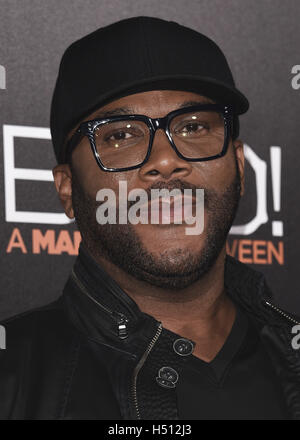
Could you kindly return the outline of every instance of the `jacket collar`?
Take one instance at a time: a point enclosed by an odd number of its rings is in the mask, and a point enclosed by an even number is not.
[[[158,323],[155,318],[141,311],[137,304],[91,256],[81,242],[78,258],[75,263],[69,279],[64,290],[64,300],[68,307],[68,313],[71,313],[71,317],[85,334],[94,339],[102,342],[106,340],[120,347],[129,346],[128,341],[133,341],[137,334],[141,335],[140,330],[143,326],[143,334],[146,339],[150,337]],[[262,327],[265,323],[277,326],[300,323],[291,316],[272,303],[272,294],[266,283],[263,274],[227,255],[225,262],[224,282],[227,294],[257,321],[258,325]]]
[[[81,243],[78,256],[73,267],[71,274],[65,286],[62,299],[67,313],[79,331],[91,340],[110,346],[118,350],[126,351],[135,357],[140,350],[147,344],[155,332],[159,323],[151,316],[141,311],[133,299],[127,295],[108,273],[94,260]]]

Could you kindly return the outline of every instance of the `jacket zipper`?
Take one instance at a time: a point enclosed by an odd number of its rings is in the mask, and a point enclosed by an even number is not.
[[[128,331],[127,324],[130,320],[122,313],[114,311],[108,308],[99,302],[94,298],[89,293],[85,287],[82,283],[78,278],[74,271],[75,270],[72,270],[71,275],[79,287],[82,292],[87,296],[103,310],[110,315],[117,324],[117,332],[118,336],[120,339],[124,339],[128,337]]]
[[[100,303],[94,298],[90,294],[82,283],[78,278],[73,269],[70,274],[79,287],[82,292],[87,296],[103,310],[111,315],[113,319],[117,322],[118,328],[118,335],[120,339],[125,339],[128,335],[127,324],[129,320],[124,314],[112,310]],[[146,349],[140,360],[134,370],[132,392],[134,405],[138,420],[142,418],[141,417],[139,410],[137,398],[137,392],[136,388],[137,378],[139,372],[145,362],[146,359],[159,337],[162,331],[162,323],[158,322],[157,330],[155,334]]]
[[[277,312],[279,314],[284,317],[291,322],[295,324],[299,324],[300,326],[300,322],[296,320],[290,316],[285,312],[278,307],[268,301],[264,300],[263,300],[266,305]]]
[[[144,353],[135,368],[133,376],[132,387],[132,394],[133,402],[135,409],[137,417],[137,419],[141,419],[141,417],[138,405],[137,394],[137,377],[139,372],[144,364],[146,359],[153,348],[160,335],[162,331],[162,323],[158,321],[158,325],[157,330]]]

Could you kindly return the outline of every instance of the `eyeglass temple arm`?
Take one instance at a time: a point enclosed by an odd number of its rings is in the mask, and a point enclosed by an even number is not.
[[[69,162],[69,159],[72,152],[76,146],[84,136],[79,127],[76,131],[69,141],[68,141],[64,150],[64,158],[66,162]]]

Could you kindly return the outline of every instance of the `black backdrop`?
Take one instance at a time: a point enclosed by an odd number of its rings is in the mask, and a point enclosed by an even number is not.
[[[97,28],[133,15],[150,15],[176,21],[200,31],[215,40],[226,54],[239,87],[249,99],[251,108],[241,119],[241,137],[244,141],[247,160],[246,169],[246,194],[242,200],[238,216],[228,240],[228,251],[241,260],[264,272],[279,304],[288,310],[300,313],[298,280],[299,238],[300,135],[299,123],[300,105],[300,2],[296,0],[159,0],[63,0],[1,0],[0,5],[0,111],[0,143],[1,147],[0,164],[0,256],[1,260],[0,293],[0,319],[49,302],[59,296],[75,257],[78,240],[74,225],[67,223],[56,196],[50,170],[55,164],[50,138],[49,123],[50,102],[62,53],[70,43]]]

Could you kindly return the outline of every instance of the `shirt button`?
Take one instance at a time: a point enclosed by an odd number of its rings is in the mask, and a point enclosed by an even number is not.
[[[194,349],[194,345],[190,340],[183,338],[181,338],[174,341],[173,346],[174,351],[179,355],[184,356],[190,355],[193,351]]]
[[[162,367],[159,371],[156,380],[159,385],[166,388],[174,388],[176,383],[177,382],[179,377],[177,371],[170,367]]]

